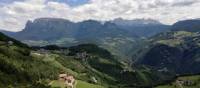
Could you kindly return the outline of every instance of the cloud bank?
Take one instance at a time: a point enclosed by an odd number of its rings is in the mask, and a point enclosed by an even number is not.
[[[23,29],[27,20],[33,20],[37,18],[46,17],[62,18],[70,20],[76,22],[91,19],[103,21],[111,20],[117,18],[131,19],[140,18],[148,18],[155,19],[167,24],[171,24],[179,20],[189,19],[196,18],[200,18],[200,0],[91,0],[84,4],[83,4],[76,6],[71,6],[69,3],[59,2],[56,0],[9,0],[9,3],[5,2],[7,0],[2,0],[4,1],[0,1],[0,29],[3,29],[11,31],[19,31]],[[77,4],[78,2],[80,0],[77,0]]]

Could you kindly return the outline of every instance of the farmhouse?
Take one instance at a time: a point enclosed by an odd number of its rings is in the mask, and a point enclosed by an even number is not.
[[[60,74],[59,77],[60,82],[61,81],[65,81],[64,82],[67,87],[68,88],[68,87],[71,88],[75,88],[76,84],[75,86],[75,80],[74,76],[67,74]]]

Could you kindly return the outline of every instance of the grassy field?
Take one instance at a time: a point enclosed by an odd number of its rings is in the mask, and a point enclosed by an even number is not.
[[[76,88],[105,88],[105,87],[98,85],[92,84],[79,80],[78,79],[76,86]],[[64,82],[56,80],[54,82],[53,80],[50,84],[51,87],[54,88],[65,88]]]
[[[65,88],[64,82],[55,80],[55,81],[50,82],[49,85],[53,88],[58,88],[56,87],[61,88]]]
[[[76,88],[105,88],[105,87],[97,85],[92,84],[82,81],[78,80]]]

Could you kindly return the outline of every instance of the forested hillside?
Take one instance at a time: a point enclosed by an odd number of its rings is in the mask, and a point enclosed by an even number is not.
[[[139,64],[141,64],[155,68],[158,70],[162,70],[174,73],[175,74],[193,74],[198,73],[200,72],[199,67],[200,67],[199,63],[200,45],[199,47],[200,39],[199,28],[197,24],[200,24],[197,20],[192,21],[190,20],[189,22],[187,21],[178,22],[172,26],[172,31],[159,34],[147,40],[148,44],[145,47],[145,48],[140,49],[137,53],[137,55],[134,55],[136,59],[136,63]],[[189,24],[186,23],[191,23]]]
[[[92,86],[101,86],[106,88],[110,87],[111,88],[122,87],[124,88],[135,87],[137,88],[151,86],[164,82],[167,75],[162,75],[158,72],[144,67],[132,68],[126,63],[118,61],[110,52],[95,45],[91,44],[86,44],[70,47],[59,47],[54,45],[50,46],[42,47],[29,47],[11,38],[5,36],[5,35],[1,34],[0,57],[0,86],[3,87],[12,87],[19,88],[24,87],[31,88],[29,87],[38,88],[42,88],[54,86],[56,81],[60,72],[64,72],[72,75],[76,78],[77,82],[77,86],[79,85]],[[94,83],[94,78],[97,80]],[[160,80],[159,82],[156,80]]]

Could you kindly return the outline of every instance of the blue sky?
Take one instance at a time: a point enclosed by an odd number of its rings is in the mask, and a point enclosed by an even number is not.
[[[47,0],[50,1],[54,1],[68,4],[71,6],[77,6],[88,3],[90,1],[88,0]],[[15,1],[25,1],[23,0],[0,0],[0,3],[2,3],[6,4],[11,3]]]
[[[71,6],[76,6],[88,3],[89,0],[53,0],[56,1],[66,3],[70,5]]]
[[[47,0],[50,1],[54,1],[68,4],[71,6],[77,6],[88,3],[90,1],[88,0]],[[0,3],[2,3],[6,4],[11,3],[15,1],[25,1],[23,0],[0,0]]]
[[[0,5],[4,4],[8,4],[13,2],[14,1],[24,1],[22,0],[0,0]]]
[[[0,0],[0,29],[2,29],[10,31],[19,31],[23,29],[25,25],[28,20],[33,20],[39,18],[45,17],[61,18],[68,19],[68,20],[76,22],[91,19],[101,21],[105,21],[112,20],[117,18],[121,18],[130,20],[135,19],[154,19],[159,21],[165,24],[172,24],[180,20],[200,18],[200,0]]]
[[[10,3],[14,1],[23,1],[21,0],[0,0],[0,2],[5,3]]]

